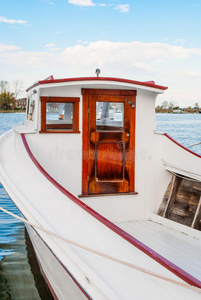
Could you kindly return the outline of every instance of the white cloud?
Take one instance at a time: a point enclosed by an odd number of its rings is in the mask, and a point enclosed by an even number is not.
[[[189,70],[185,70],[183,71],[178,73],[179,76],[189,77],[194,78],[192,77],[196,78],[200,77],[201,79],[201,72],[193,71]]]
[[[98,5],[101,5],[99,6],[106,7],[106,4],[102,4],[104,3]]]
[[[155,79],[156,83],[169,86],[170,88],[166,93],[166,99],[175,99],[177,103],[186,103],[190,105],[190,98],[193,102],[201,93],[200,79],[201,77],[199,66],[197,62],[201,57],[201,49],[197,48],[186,48],[176,45],[170,45],[166,43],[144,43],[136,41],[127,43],[120,42],[98,41],[85,44],[80,39],[74,47],[68,47],[63,50],[54,48],[54,44],[47,44],[46,51],[40,52],[33,52],[23,51],[16,46],[0,44],[0,78],[5,78],[5,70],[15,70],[15,76],[19,76],[19,70],[23,70],[23,76],[16,78],[23,81],[28,87],[32,82],[47,76],[49,74],[54,74],[55,78],[89,76],[95,76],[95,69],[100,67],[102,76],[130,78],[130,79],[146,81]],[[9,72],[9,76],[14,76],[14,72]],[[8,80],[15,80],[15,78]]]
[[[175,46],[162,43],[144,43],[136,41],[127,43],[123,42],[98,41],[89,43],[89,45],[82,45],[78,44],[73,47],[68,47],[51,57],[51,61],[48,62],[48,65],[75,65],[73,64],[84,66],[88,65],[89,66],[95,63],[105,66],[109,63],[116,64],[127,67],[132,65],[143,69],[147,69],[155,64],[161,64],[164,62],[175,60],[188,60],[192,55],[201,56],[201,49],[189,48],[185,48],[181,46]],[[11,46],[0,44],[0,51],[4,53],[6,58],[5,63],[17,64],[21,63],[26,65],[26,58],[30,63],[33,58],[35,64],[37,63],[37,59],[47,54],[47,59],[45,59],[44,64],[45,64],[48,58],[48,52],[35,52],[15,51],[15,53],[8,53],[8,51],[19,50],[19,48],[15,46]],[[46,47],[50,49],[56,45],[47,43]],[[76,42],[84,44],[88,41],[80,41]],[[20,57],[24,58],[20,61]]]
[[[125,13],[129,12],[130,7],[129,4],[125,4],[123,5],[117,5],[115,8],[115,9],[121,11],[119,12],[124,12]]]
[[[88,41],[78,40],[77,43],[80,44],[85,44],[85,45],[89,43]]]
[[[71,4],[73,4],[81,6],[95,6],[95,4],[91,1],[93,0],[69,0],[67,1]]]
[[[21,20],[7,19],[5,17],[1,16],[0,19],[0,23],[7,23],[12,25],[15,24],[26,24],[27,22],[28,21]]]
[[[47,43],[45,47],[48,48],[48,51],[60,51],[63,49],[55,47],[56,45],[53,43],[49,43],[48,45]]]
[[[53,2],[49,2],[50,5],[54,5],[54,3]]]
[[[19,47],[11,45],[0,44],[0,53],[3,52],[3,53],[19,50],[20,48]]]
[[[184,44],[186,41],[183,39],[177,39],[173,42],[176,44]]]
[[[52,43],[49,44],[46,44],[46,46],[47,48],[52,47],[54,47],[56,45]]]

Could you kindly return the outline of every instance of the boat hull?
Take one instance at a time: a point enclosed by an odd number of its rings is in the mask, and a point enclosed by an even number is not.
[[[58,299],[60,300],[65,299],[82,300],[91,299],[85,292],[79,284],[66,268],[62,264],[57,258],[52,251],[46,244],[36,231],[29,225],[25,224],[30,238],[35,251],[38,262],[44,277],[54,299]]]

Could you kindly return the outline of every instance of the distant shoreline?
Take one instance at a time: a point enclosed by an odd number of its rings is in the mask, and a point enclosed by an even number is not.
[[[27,111],[25,110],[0,110],[0,113],[24,113]]]
[[[164,109],[157,109],[156,107],[155,112],[156,113],[160,113],[177,114],[201,114],[201,113],[200,109],[199,111],[194,109],[185,109],[184,111],[180,112],[173,112],[172,110]],[[0,113],[25,113],[26,111],[26,109],[22,110],[0,110]]]

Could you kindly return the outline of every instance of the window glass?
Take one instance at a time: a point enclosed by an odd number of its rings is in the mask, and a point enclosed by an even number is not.
[[[47,129],[55,129],[59,128],[64,129],[72,129],[73,119],[73,103],[67,103],[51,102],[47,102],[46,105],[46,125]]]
[[[96,102],[96,129],[99,130],[122,130],[124,126],[124,103],[114,102]]]
[[[80,97],[50,97],[42,96],[41,99],[41,133],[80,133],[79,128],[79,105]]]

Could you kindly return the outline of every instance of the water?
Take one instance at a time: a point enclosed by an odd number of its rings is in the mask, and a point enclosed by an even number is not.
[[[13,218],[2,212],[0,212],[0,300],[10,299],[15,300],[17,299],[36,300],[42,299],[47,300],[52,298],[41,274],[35,257],[34,251],[31,244],[23,223]],[[184,114],[180,115],[170,114],[156,114],[156,118],[157,130],[166,132],[179,142],[185,146],[201,142],[201,114]],[[25,114],[0,114],[0,135],[12,128],[12,126],[23,122],[24,120]],[[0,186],[0,206],[20,216],[20,214],[1,185]],[[201,145],[189,148],[201,155]]]
[[[45,282],[41,274],[35,255],[33,248],[23,223],[0,211],[0,300],[30,300],[39,300],[41,299],[46,300],[53,299]],[[0,134],[2,134],[10,129],[17,124],[23,123],[25,117],[25,113],[14,113],[4,114],[0,113]],[[20,216],[20,213],[7,194],[0,183],[0,206],[10,211],[15,214]]]
[[[188,147],[194,144],[201,142],[201,114],[167,114],[159,113],[157,114],[156,115],[156,120],[157,130],[160,131],[165,132],[167,133],[177,141],[183,145],[183,146]],[[201,155],[201,143],[200,145],[194,146],[189,148],[190,150],[195,152]]]

